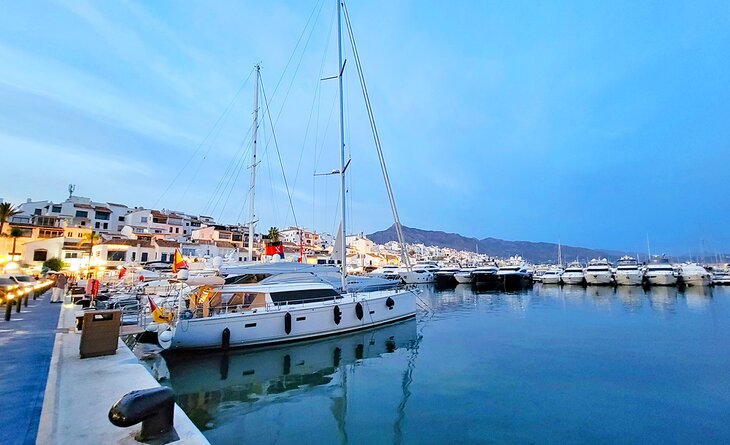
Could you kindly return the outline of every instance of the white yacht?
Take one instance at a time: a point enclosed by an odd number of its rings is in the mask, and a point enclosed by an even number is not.
[[[577,262],[572,262],[566,268],[561,275],[561,280],[562,284],[575,285],[584,285],[586,281],[583,267],[581,263]]]
[[[447,287],[456,285],[458,283],[455,278],[455,274],[460,271],[460,267],[444,267],[434,273],[434,279],[436,284],[443,287]]]
[[[613,284],[613,274],[611,264],[604,258],[602,259],[592,259],[588,264],[584,272],[586,283],[589,285],[608,285]]]
[[[698,264],[694,263],[689,263],[680,265],[680,276],[684,285],[689,286],[708,286],[712,284],[712,276],[705,268]]]
[[[281,343],[343,333],[390,323],[415,316],[416,308],[416,295],[414,291],[391,290],[340,294],[331,285],[324,283],[284,283],[260,285],[228,285],[220,288],[204,289],[190,297],[187,309],[183,301],[178,302],[178,313],[168,329],[158,334],[158,341],[164,349],[209,349]]]
[[[632,286],[641,285],[643,281],[644,275],[637,260],[635,258],[628,256],[624,256],[619,259],[614,276],[615,281],[617,285],[627,285]]]
[[[434,274],[439,271],[439,267],[436,262],[430,261],[418,261],[409,271],[405,268],[401,268],[399,272],[402,281],[407,284],[433,283],[436,280]]]
[[[646,266],[645,275],[645,280],[647,284],[661,286],[673,286],[677,284],[677,275],[668,259],[665,257],[656,257]]]
[[[541,280],[542,284],[550,285],[555,284],[560,284],[561,280],[561,276],[563,271],[561,268],[551,268],[544,271],[542,275]]]
[[[720,270],[722,269],[713,271],[712,280],[713,285],[730,285],[730,273],[726,270]]]
[[[377,278],[381,278],[400,281],[400,277],[399,273],[400,269],[399,266],[393,265],[384,265],[366,274],[366,276]]]
[[[465,284],[472,283],[473,279],[472,272],[476,269],[472,268],[466,268],[454,273],[454,277],[458,284]]]

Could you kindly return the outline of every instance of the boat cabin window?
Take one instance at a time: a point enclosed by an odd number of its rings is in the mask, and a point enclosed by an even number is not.
[[[244,274],[242,275],[238,275],[230,276],[225,278],[225,284],[255,284],[268,277],[272,274]]]
[[[310,301],[315,301],[332,298],[340,297],[339,293],[333,289],[312,289],[310,290],[298,290],[278,292],[271,292],[270,295],[273,303],[302,303]]]

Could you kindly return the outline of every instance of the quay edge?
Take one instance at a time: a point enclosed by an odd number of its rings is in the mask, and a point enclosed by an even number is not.
[[[127,428],[119,428],[109,422],[108,413],[113,403],[130,391],[160,386],[120,338],[116,355],[81,359],[79,353],[80,333],[74,332],[75,314],[79,307],[64,303],[59,320],[48,377],[36,441],[36,445],[76,445],[80,443],[129,444],[140,444],[133,438],[142,426],[138,425]],[[176,403],[174,415],[174,427],[180,439],[169,444],[209,445],[208,441]]]

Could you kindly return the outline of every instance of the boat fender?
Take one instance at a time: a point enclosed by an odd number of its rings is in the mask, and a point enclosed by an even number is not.
[[[394,301],[391,297],[388,297],[386,301],[386,305],[390,311],[394,306],[395,302]]]
[[[285,332],[287,335],[291,333],[292,320],[291,313],[287,312],[284,317],[284,328]]]
[[[221,341],[221,346],[223,350],[227,350],[229,348],[230,344],[230,332],[229,328],[225,328],[222,332]]]
[[[335,305],[334,308],[334,321],[336,325],[339,325],[341,318],[342,313],[339,307],[340,306]]]
[[[180,318],[183,320],[188,320],[193,318],[193,313],[191,310],[187,309],[181,313]]]
[[[357,315],[358,320],[362,320],[364,313],[362,304],[358,302],[355,307],[356,317]]]
[[[173,334],[171,330],[167,330],[158,334],[158,344],[164,349],[169,349],[171,345],[172,337],[173,339]]]

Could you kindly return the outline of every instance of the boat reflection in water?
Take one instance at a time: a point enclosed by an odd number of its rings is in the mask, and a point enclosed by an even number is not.
[[[332,338],[258,350],[236,350],[206,354],[178,353],[167,356],[166,360],[169,371],[169,380],[160,382],[175,389],[178,404],[203,432],[221,428],[215,435],[229,437],[236,425],[246,415],[270,405],[297,401],[319,395],[331,399],[334,406],[346,403],[346,375],[366,361],[386,356],[397,351],[413,355],[418,344],[416,319],[411,319],[399,323]],[[341,424],[334,408],[335,423]]]

